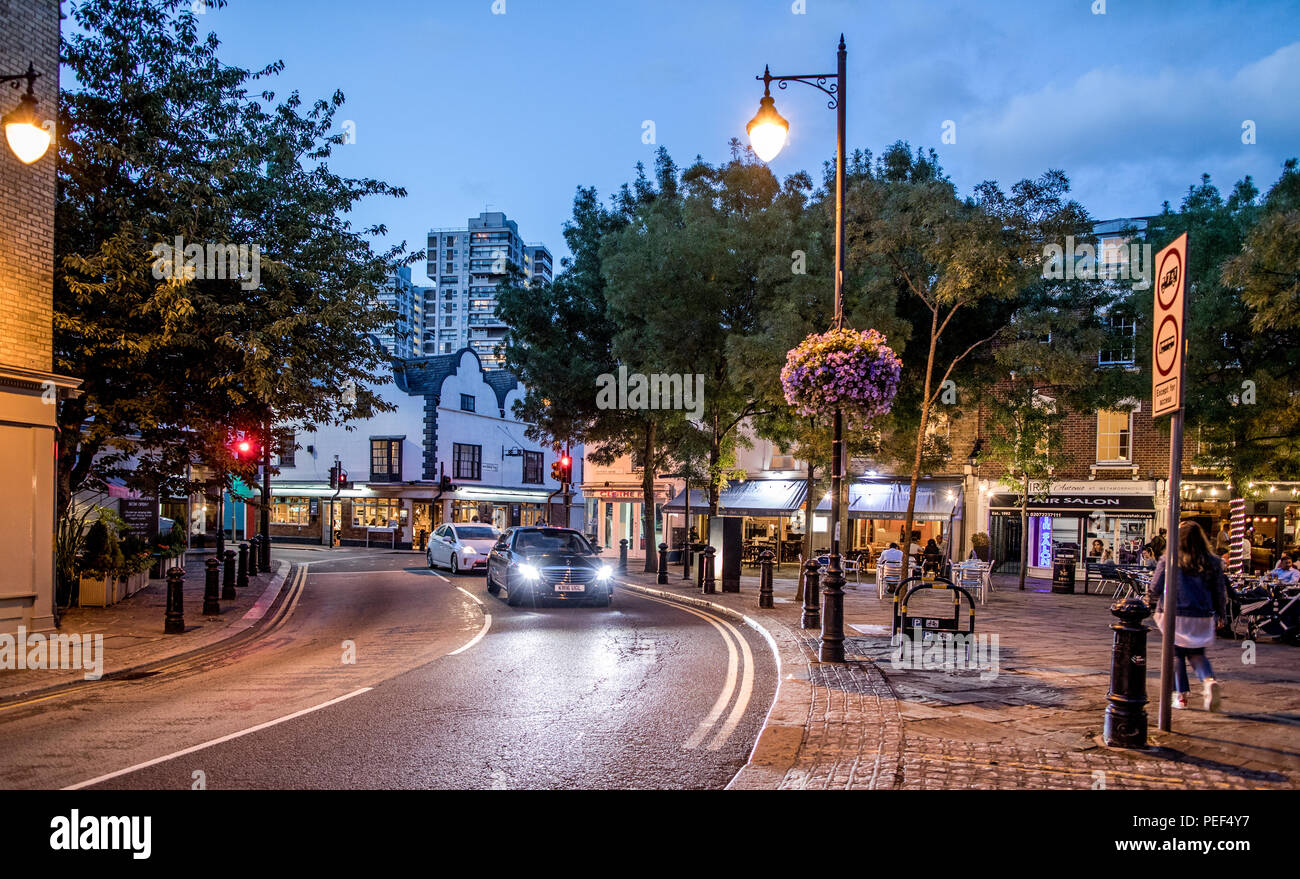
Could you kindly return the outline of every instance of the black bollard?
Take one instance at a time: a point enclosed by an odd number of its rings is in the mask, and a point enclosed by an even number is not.
[[[668,580],[667,563],[667,558],[668,546],[666,542],[659,545],[659,552],[657,582],[659,584],[667,584]]]
[[[1104,717],[1103,737],[1106,744],[1113,747],[1140,749],[1147,747],[1146,682],[1146,645],[1148,628],[1141,621],[1151,613],[1146,603],[1131,596],[1111,606],[1111,613],[1120,620],[1110,626],[1115,633],[1112,657],[1111,682]]]
[[[817,559],[811,558],[804,565],[803,573],[804,579],[804,601],[800,624],[802,628],[820,628],[821,624],[820,604],[818,586],[819,573]]]
[[[625,538],[620,540],[619,569],[620,573],[626,574],[628,570],[628,548],[629,540]]]
[[[246,588],[249,584],[248,564],[249,556],[249,545],[246,543],[240,543],[237,568],[236,586],[240,588]]]
[[[707,544],[694,544],[693,547],[696,555],[695,564],[695,572],[696,588],[702,591],[704,580],[704,552],[707,547]]]
[[[220,561],[213,556],[205,561],[205,583],[203,613],[207,617],[221,614],[221,608],[219,602],[219,585],[218,587]]]
[[[236,598],[237,594],[235,590],[235,559],[236,555],[234,550],[230,549],[225,551],[221,600],[232,600]]]
[[[773,551],[765,550],[759,554],[760,566],[759,608],[774,608],[773,585]]]
[[[255,576],[259,573],[257,543],[260,535],[255,535],[249,540],[250,550],[248,565],[248,572],[250,577]]]
[[[694,546],[689,538],[683,542],[683,568],[682,579],[689,581],[691,577],[691,571],[692,557]]]
[[[702,590],[703,594],[716,594],[715,570],[714,566],[716,554],[716,549],[712,546],[708,546],[703,552],[703,557],[701,561],[701,565],[703,569],[703,583]]]
[[[270,536],[264,532],[259,535],[259,568],[265,572],[270,572],[271,546]]]
[[[167,598],[165,616],[165,633],[170,634],[184,633],[185,629],[183,610],[183,593],[184,569],[179,567],[173,567],[167,571]]]

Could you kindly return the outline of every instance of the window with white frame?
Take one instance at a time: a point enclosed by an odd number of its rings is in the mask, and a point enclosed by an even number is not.
[[[1132,411],[1128,409],[1119,410],[1099,410],[1097,417],[1097,463],[1132,463]]]

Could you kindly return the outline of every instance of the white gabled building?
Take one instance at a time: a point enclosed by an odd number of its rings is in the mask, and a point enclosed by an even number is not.
[[[468,347],[454,353],[393,362],[393,379],[376,390],[397,408],[361,422],[297,434],[278,462],[279,474],[272,479],[271,535],[275,540],[319,544],[419,546],[422,530],[426,535],[443,522],[489,521],[498,527],[563,522],[563,500],[550,469],[556,455],[548,444],[527,439],[527,425],[513,417],[513,405],[525,392],[514,375],[503,370],[483,369],[479,355]],[[330,471],[337,461],[347,475],[349,487],[336,491],[330,487]],[[579,496],[573,502],[570,524],[581,528],[583,504]]]

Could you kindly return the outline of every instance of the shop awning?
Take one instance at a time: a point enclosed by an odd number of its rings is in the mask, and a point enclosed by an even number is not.
[[[910,483],[902,481],[853,481],[849,487],[849,518],[858,518],[900,521],[905,519],[909,499]],[[913,519],[917,521],[947,521],[961,502],[962,490],[960,481],[946,481],[928,480],[918,484]],[[820,514],[831,511],[831,496],[827,491],[816,508]]]
[[[1138,517],[1155,517],[1154,498],[1148,495],[1084,494],[1054,494],[1044,498],[1030,498],[1027,507],[1030,514],[1037,516],[1069,516],[1090,515],[1095,512],[1112,515],[1124,515]],[[1011,493],[997,493],[990,498],[990,512],[1018,512],[1020,508],[1019,496]]]
[[[804,500],[806,486],[804,480],[768,480],[764,479],[730,483],[721,493],[719,499],[719,514],[724,515],[757,516],[787,516],[796,513]],[[708,496],[704,490],[691,488],[691,513],[707,512]],[[664,506],[665,512],[684,512],[685,502],[684,492],[680,492]]]

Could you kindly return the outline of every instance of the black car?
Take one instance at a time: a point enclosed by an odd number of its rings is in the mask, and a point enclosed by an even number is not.
[[[578,530],[551,527],[515,527],[504,533],[488,555],[487,588],[495,596],[504,588],[509,606],[519,606],[526,598],[593,601],[600,606],[608,606],[612,598],[612,568],[599,558],[598,551]]]

